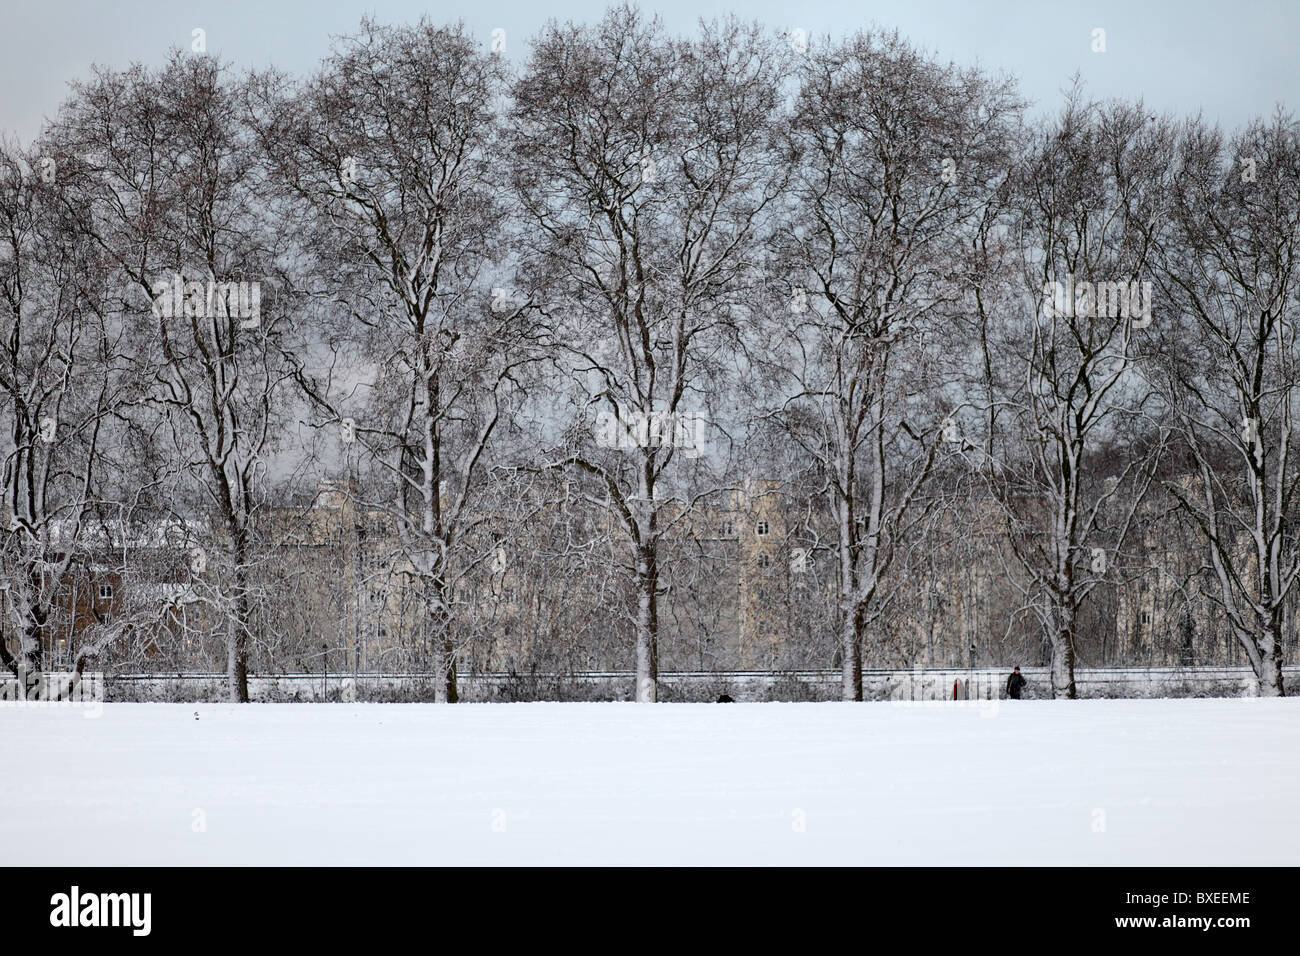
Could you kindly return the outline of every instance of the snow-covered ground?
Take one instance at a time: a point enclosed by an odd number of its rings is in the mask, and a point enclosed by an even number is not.
[[[107,704],[97,720],[71,709],[0,707],[0,864],[578,864],[1300,864],[1300,700],[1199,699],[945,704],[740,704],[246,705]]]

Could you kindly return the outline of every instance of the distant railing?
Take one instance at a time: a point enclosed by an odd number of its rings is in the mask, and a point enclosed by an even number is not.
[[[1080,697],[1238,696],[1254,694],[1256,681],[1249,667],[1179,667],[1077,668],[1074,676]],[[841,672],[832,670],[754,671],[686,671],[660,672],[661,700],[711,700],[725,692],[737,700],[801,699],[830,700],[839,698]],[[430,700],[435,675],[427,673],[332,673],[250,674],[250,696],[258,700]],[[460,695],[466,701],[537,700],[618,700],[631,698],[635,675],[630,671],[607,670],[575,672],[462,674],[458,680]],[[863,672],[864,697],[879,700],[952,700],[955,681],[959,681],[963,699],[1002,698],[1009,669],[950,668],[868,669]],[[210,673],[130,674],[107,677],[108,700],[224,700],[226,675]],[[1022,667],[1027,697],[1050,697],[1050,676],[1048,668]],[[1283,668],[1288,689],[1300,685],[1300,665]]]
[[[1091,679],[1137,677],[1144,675],[1208,675],[1229,677],[1253,674],[1248,666],[1133,666],[1079,667],[1075,669],[1076,679],[1083,675]],[[660,671],[659,679],[734,677],[738,678],[795,676],[839,681],[842,673],[837,669],[809,669],[800,670]],[[593,670],[568,672],[487,672],[461,675],[462,679],[554,678],[631,678],[635,673],[630,670]],[[920,674],[928,675],[982,673],[999,673],[1009,675],[1011,668],[991,668],[938,667],[916,669],[863,668],[863,677]],[[109,679],[124,681],[160,679],[225,679],[225,672],[210,671],[206,672],[164,672],[115,675]],[[349,671],[341,675],[369,679],[432,679],[432,672],[360,672],[353,674]],[[321,673],[300,672],[250,674],[250,678],[320,680]],[[1045,677],[1051,672],[1048,667],[1020,666],[1026,676],[1037,673]],[[1300,665],[1285,665],[1285,673],[1300,673]],[[331,673],[331,680],[339,675]]]

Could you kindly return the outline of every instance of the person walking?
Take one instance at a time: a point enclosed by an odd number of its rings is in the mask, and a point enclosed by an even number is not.
[[[1015,666],[1007,681],[1006,687],[1008,699],[1021,699],[1022,690],[1026,686],[1027,682],[1025,678],[1021,675],[1019,666]]]

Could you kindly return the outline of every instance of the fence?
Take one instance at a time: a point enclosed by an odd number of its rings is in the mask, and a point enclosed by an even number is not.
[[[1076,668],[1076,687],[1080,697],[1138,697],[1251,696],[1257,691],[1253,672],[1243,667]],[[811,701],[840,699],[839,671],[733,672],[661,672],[658,695],[665,702],[712,701],[725,692],[738,701]],[[330,674],[256,675],[249,678],[251,698],[261,701],[420,701],[433,699],[433,678],[427,674]],[[634,674],[622,670],[565,674],[482,674],[462,676],[457,683],[461,699],[472,702],[558,700],[612,701],[633,699]],[[954,682],[959,681],[967,699],[990,699],[1003,697],[1007,670],[943,668],[863,671],[864,698],[871,700],[941,700],[953,698]],[[220,701],[227,698],[224,674],[123,675],[106,678],[107,700]],[[1050,680],[1047,668],[1023,667],[1027,697],[1050,697]],[[1300,679],[1300,666],[1283,669],[1288,688]]]

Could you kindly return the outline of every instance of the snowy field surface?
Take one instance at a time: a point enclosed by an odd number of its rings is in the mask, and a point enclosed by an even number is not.
[[[107,704],[97,719],[71,708],[0,707],[0,864],[709,864],[1300,864],[1300,698],[1048,702],[670,705],[551,703],[437,706],[365,704],[229,705]]]

